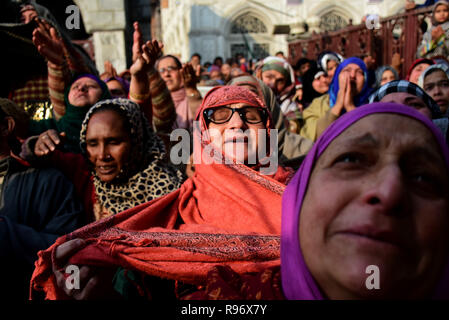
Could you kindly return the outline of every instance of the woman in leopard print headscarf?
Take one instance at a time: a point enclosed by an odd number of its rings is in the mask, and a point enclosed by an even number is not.
[[[86,213],[86,222],[90,223],[134,207],[169,193],[179,188],[184,179],[183,174],[168,162],[163,142],[151,129],[148,121],[137,104],[127,99],[115,99],[103,100],[94,105],[87,113],[80,132],[80,146],[83,154],[76,154],[63,152],[56,147],[64,141],[64,135],[52,130],[46,131],[38,137],[32,137],[27,140],[22,147],[21,157],[34,164],[37,156],[46,156],[46,163],[61,170],[74,184],[78,195],[83,201]]]
[[[150,129],[151,127],[137,104],[127,99],[116,99],[104,100],[94,105],[87,114],[83,122],[80,134],[80,145],[82,151],[89,161],[93,174],[96,198],[94,209],[96,220],[128,209],[166,194],[177,189],[183,180],[182,173],[169,164],[162,140]],[[101,148],[107,150],[98,152]]]

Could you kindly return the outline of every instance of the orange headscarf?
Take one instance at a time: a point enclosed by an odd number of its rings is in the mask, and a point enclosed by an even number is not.
[[[285,183],[292,175],[291,171],[280,168],[274,176],[265,176],[241,164],[197,164],[195,168],[195,174],[184,183],[181,188],[165,196],[86,226],[68,235],[59,238],[53,246],[38,253],[39,258],[31,282],[31,298],[35,291],[44,290],[48,299],[57,299],[62,297],[56,285],[52,270],[55,248],[66,241],[76,238],[82,238],[89,244],[79,251],[70,259],[70,263],[75,265],[120,266],[147,274],[194,284],[202,284],[208,271],[217,264],[225,264],[231,266],[236,272],[256,272],[268,267],[279,265],[280,261],[281,199],[285,187]],[[202,110],[212,105],[217,94],[224,98],[222,90],[217,89],[206,97],[197,118],[202,121]],[[227,99],[231,101],[237,95],[229,95]],[[244,88],[232,87],[240,92]]]

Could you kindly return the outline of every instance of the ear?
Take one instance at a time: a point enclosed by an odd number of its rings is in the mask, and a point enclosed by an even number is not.
[[[2,136],[6,136],[7,137],[11,135],[15,128],[15,121],[12,117],[8,116],[3,119],[3,123],[1,128],[1,132]]]

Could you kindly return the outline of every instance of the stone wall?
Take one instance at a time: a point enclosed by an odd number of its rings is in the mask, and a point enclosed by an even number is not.
[[[104,62],[109,59],[119,73],[127,68],[125,37],[126,21],[124,0],[73,0],[80,9],[83,19],[85,27],[87,33],[93,34],[93,42],[94,42],[96,66],[101,74],[104,70]]]

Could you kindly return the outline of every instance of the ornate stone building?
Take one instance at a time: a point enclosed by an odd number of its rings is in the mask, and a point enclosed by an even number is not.
[[[383,0],[230,0],[161,0],[161,21],[162,35],[165,46],[165,52],[178,55],[186,62],[195,51],[203,56],[202,62],[211,61],[217,56],[228,58],[240,52],[249,58],[260,58],[269,54],[273,55],[278,51],[288,52],[288,39],[305,36],[314,31],[334,30],[350,24],[359,24],[367,14],[377,14],[382,17],[392,15],[402,11],[404,6],[404,0],[387,1]]]
[[[226,0],[72,0],[80,8],[86,32],[92,35],[93,49],[97,67],[102,73],[104,61],[110,60],[119,72],[130,65],[132,33],[132,22],[136,20],[140,22],[147,41],[150,37],[162,39],[165,45],[164,52],[180,56],[183,61],[187,61],[194,52],[201,53],[204,62],[211,61],[217,56],[227,58],[240,52],[249,58],[256,58],[281,51],[288,52],[288,39],[305,37],[312,32],[337,29],[350,23],[358,24],[366,14],[378,14],[382,17],[402,12],[405,0]],[[425,0],[415,0],[418,4]]]

